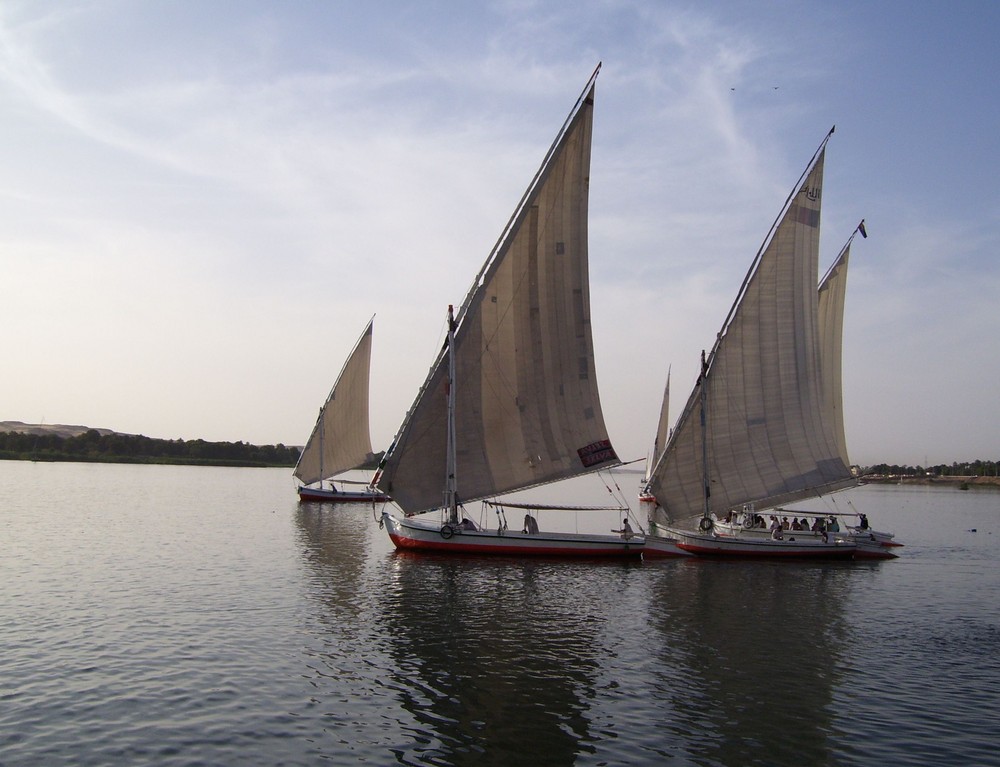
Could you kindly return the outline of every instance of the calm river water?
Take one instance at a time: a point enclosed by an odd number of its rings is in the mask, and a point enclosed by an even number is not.
[[[1000,657],[1000,491],[866,486],[840,495],[907,544],[895,561],[846,564],[737,563],[661,560],[622,564],[397,556],[367,507],[340,509],[298,503],[288,470],[32,463],[0,461],[0,764],[7,765],[520,765],[999,765]],[[624,474],[623,486],[633,493],[639,477]]]

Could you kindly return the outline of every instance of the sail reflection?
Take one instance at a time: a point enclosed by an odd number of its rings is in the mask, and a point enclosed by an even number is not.
[[[336,632],[357,635],[363,630],[362,619],[372,597],[372,588],[367,584],[366,564],[372,547],[371,541],[378,533],[373,524],[371,507],[363,505],[331,509],[319,503],[299,503],[295,517],[300,533],[299,539],[302,547],[302,558],[307,570],[307,588],[310,596],[321,601],[328,610],[316,615]]]
[[[588,739],[588,714],[601,664],[603,616],[600,595],[629,565],[427,556],[395,554],[382,606],[384,648],[394,660],[394,680],[403,706],[420,726],[397,757],[438,764],[573,764]]]
[[[874,567],[861,564],[671,560],[663,562],[576,561],[469,557],[391,552],[366,510],[331,513],[303,505],[298,514],[308,594],[321,608],[303,616],[310,694],[331,726],[317,751],[352,743],[402,764],[473,765],[612,763],[677,760],[698,764],[828,764],[843,754],[844,721],[835,717],[838,701],[862,667],[846,644],[852,633],[844,616]]]

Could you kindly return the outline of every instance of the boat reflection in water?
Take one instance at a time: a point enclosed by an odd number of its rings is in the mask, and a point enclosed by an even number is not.
[[[343,754],[344,743],[364,757],[382,756],[401,764],[476,765],[609,763],[613,764],[829,764],[858,748],[844,742],[852,723],[842,713],[862,667],[849,643],[856,638],[844,616],[880,567],[880,563],[710,561],[692,557],[654,561],[482,557],[395,551],[372,522],[371,510],[333,514],[303,505],[298,516],[309,592],[320,608],[302,615],[307,664],[303,672],[312,702],[328,725],[315,734],[318,755]]]
[[[515,558],[478,558],[398,552],[392,559],[391,580],[383,596],[384,647],[394,661],[393,682],[398,688],[403,708],[411,713],[420,731],[410,735],[416,745],[401,746],[416,762],[438,764],[572,764],[603,735],[592,731],[593,707],[606,658],[615,654],[606,642],[609,608],[601,596],[626,584],[641,565],[622,562],[578,562]]]
[[[295,514],[296,523],[300,531],[299,542],[302,548],[302,558],[307,571],[306,583],[310,594],[320,599],[330,610],[330,614],[320,613],[316,614],[334,626],[338,632],[358,632],[363,628],[358,624],[365,620],[366,603],[371,597],[366,566],[372,547],[372,539],[380,536],[372,521],[372,509],[363,505],[340,507],[333,511],[320,502],[300,502]]]
[[[674,563],[652,589],[650,619],[656,641],[653,686],[672,689],[671,719],[662,723],[665,743],[673,742],[698,764],[830,764],[842,747],[831,714],[836,690],[844,683],[841,672],[846,654],[843,606],[852,582],[877,564],[790,562],[717,562],[689,559]]]

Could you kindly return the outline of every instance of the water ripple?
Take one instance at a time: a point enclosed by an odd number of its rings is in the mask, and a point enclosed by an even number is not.
[[[901,559],[888,563],[838,565],[698,562],[586,563],[397,556],[367,508],[336,510],[296,502],[285,472],[26,465],[0,466],[0,519],[6,546],[0,581],[0,757],[4,764],[310,765],[324,762],[423,765],[779,765],[962,764],[995,765],[993,712],[999,708],[1000,570],[988,536],[972,536],[965,527],[988,528],[997,513],[989,498],[958,497],[901,493],[909,504],[895,521],[909,538]],[[882,490],[866,496],[889,509]]]

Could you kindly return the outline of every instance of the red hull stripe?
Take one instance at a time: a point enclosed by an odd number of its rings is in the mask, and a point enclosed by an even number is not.
[[[313,501],[322,501],[336,503],[362,503],[374,501],[379,502],[386,502],[390,500],[387,496],[379,495],[355,494],[344,492],[333,494],[300,491],[299,496],[300,500]]]
[[[576,548],[561,546],[544,546],[528,547],[516,545],[478,545],[447,541],[436,542],[432,541],[416,540],[390,533],[391,540],[397,548],[410,551],[420,550],[424,551],[478,554],[551,556],[568,557],[639,557],[642,553],[642,547],[617,546],[613,547],[588,547]]]

